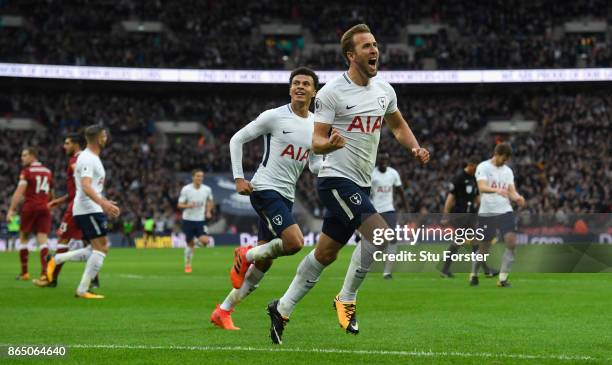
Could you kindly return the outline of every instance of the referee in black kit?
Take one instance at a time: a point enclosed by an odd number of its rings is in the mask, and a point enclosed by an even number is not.
[[[477,221],[477,214],[479,198],[478,191],[478,186],[474,176],[479,160],[474,156],[467,160],[465,166],[452,180],[451,187],[446,199],[443,212],[445,216],[442,221],[443,224],[448,224],[455,229],[460,228],[475,228]],[[450,271],[451,262],[450,256],[458,252],[460,246],[453,242],[448,249],[451,253],[445,261],[441,272],[441,276],[447,278],[453,278],[454,276]],[[499,273],[489,269],[485,261],[481,265],[485,273],[486,277],[495,277]],[[476,244],[472,245],[472,252],[478,252],[478,245]],[[446,216],[452,212],[450,219]]]

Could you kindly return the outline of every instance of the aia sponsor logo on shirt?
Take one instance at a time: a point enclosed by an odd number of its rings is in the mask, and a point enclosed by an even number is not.
[[[308,159],[309,155],[309,149],[304,148],[300,147],[296,148],[293,144],[288,144],[282,152],[280,156],[281,157],[285,157],[285,156],[298,161],[299,162],[303,161]]]
[[[388,193],[392,191],[392,187],[390,186],[379,186],[378,188],[377,186],[376,192],[381,193]]]
[[[491,186],[491,188],[500,188],[504,190],[507,190],[508,188],[508,184],[504,183],[500,183],[495,181],[492,181]]]
[[[372,134],[381,129],[383,120],[382,116],[356,116],[352,119],[351,123],[347,129],[348,132],[353,132]]]

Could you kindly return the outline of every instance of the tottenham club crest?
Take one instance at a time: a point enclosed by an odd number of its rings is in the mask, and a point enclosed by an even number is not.
[[[378,102],[381,108],[381,109],[385,110],[386,108],[386,99],[383,95],[383,97],[378,97]]]
[[[319,98],[315,98],[315,112],[319,111],[321,108],[321,102]]]
[[[276,225],[278,226],[282,225],[282,217],[279,213],[279,215],[277,215],[272,218],[272,222]]]
[[[356,193],[351,196],[350,196],[349,200],[355,205],[361,205],[362,200],[360,194],[358,193]]]

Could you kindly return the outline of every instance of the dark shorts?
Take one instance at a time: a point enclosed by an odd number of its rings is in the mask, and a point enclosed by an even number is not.
[[[200,221],[182,220],[181,226],[182,230],[186,237],[186,242],[190,242],[195,237],[199,237],[203,235],[207,234],[206,221]],[[152,230],[148,234],[152,235]]]
[[[370,193],[370,187],[365,188],[359,186],[349,179],[337,177],[318,178],[318,189],[319,197],[321,201],[327,209],[324,218],[322,232],[334,240],[342,244],[346,244],[354,232],[362,223],[367,216],[377,213],[369,197]]]
[[[83,239],[90,240],[108,235],[107,234],[107,219],[105,214],[101,213],[93,213],[89,214],[79,215],[72,216],[76,222],[78,227],[82,231]]]
[[[461,228],[465,229],[470,228],[475,228],[478,222],[478,218],[477,214],[473,213],[450,213],[449,224],[450,226],[456,229]]]
[[[20,221],[21,219],[20,231],[26,233],[32,233],[32,232],[45,234],[49,234],[51,230],[51,215],[50,210],[25,210],[21,212]]]
[[[60,241],[69,241],[72,239],[76,240],[80,240],[84,237],[76,222],[72,214],[73,203],[71,202],[68,207],[64,214],[61,224],[57,231],[58,236]]]
[[[499,234],[500,239],[503,240],[506,233],[517,231],[516,220],[514,212],[508,212],[503,214],[484,216],[486,215],[478,215],[478,227],[484,229],[484,241],[490,241]]]
[[[391,228],[395,229],[397,222],[396,212],[394,211],[389,211],[385,212],[380,213],[383,218],[390,228]]]
[[[258,240],[267,242],[277,237],[280,237],[282,232],[288,227],[296,223],[292,215],[292,209],[293,203],[274,190],[264,190],[260,191],[253,191],[250,196],[250,200],[253,207],[259,216],[258,229]]]

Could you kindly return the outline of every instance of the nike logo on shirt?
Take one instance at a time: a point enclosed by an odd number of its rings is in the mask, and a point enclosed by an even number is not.
[[[293,133],[293,131],[287,131],[283,130],[283,132],[282,130],[283,134],[286,134]]]
[[[349,107],[347,104],[346,109],[349,110],[347,109],[352,109],[354,107],[358,105],[355,105]]]

